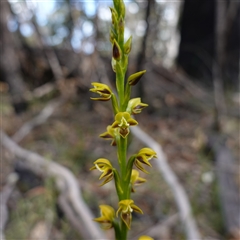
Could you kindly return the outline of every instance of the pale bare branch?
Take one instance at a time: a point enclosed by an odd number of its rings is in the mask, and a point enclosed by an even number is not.
[[[0,129],[1,144],[16,156],[26,162],[28,167],[32,171],[37,174],[42,174],[43,176],[47,176],[56,177],[57,188],[58,188],[60,192],[64,192],[68,200],[75,212],[78,220],[82,226],[86,229],[88,235],[87,239],[106,239],[103,233],[100,229],[98,225],[92,220],[94,217],[92,213],[82,198],[78,183],[76,179],[73,175],[70,170],[50,160],[44,158],[38,154],[22,148],[18,145],[12,140]]]
[[[190,240],[197,239],[195,240],[201,239],[195,220],[192,214],[190,203],[186,193],[183,187],[180,183],[175,174],[172,170],[167,161],[167,158],[160,145],[152,138],[146,133],[138,127],[132,127],[131,130],[134,135],[142,142],[156,151],[158,158],[155,162],[155,164],[165,180],[171,189],[174,196],[175,201],[178,207],[181,220],[183,222],[187,239]]]

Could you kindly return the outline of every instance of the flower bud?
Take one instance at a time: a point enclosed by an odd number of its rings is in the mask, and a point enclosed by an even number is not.
[[[129,54],[131,50],[132,44],[132,36],[131,36],[124,45],[124,52],[125,54]]]
[[[114,40],[113,47],[113,58],[118,61],[121,59],[121,49],[116,40]]]
[[[119,34],[122,34],[120,35],[124,36],[124,19],[121,17],[118,24]]]
[[[124,0],[120,0],[119,9],[120,17],[121,15],[124,19],[125,15],[125,5],[123,1]]]
[[[146,70],[144,70],[133,74],[129,76],[128,81],[129,85],[133,86],[137,84],[141,78],[146,72]]]
[[[112,56],[112,60],[111,63],[113,71],[116,72],[116,61]]]
[[[117,26],[118,18],[118,14],[115,9],[110,7],[111,12],[112,16],[112,24],[115,28]]]
[[[113,0],[114,5],[114,9],[115,8],[118,13],[119,11],[120,0]]]

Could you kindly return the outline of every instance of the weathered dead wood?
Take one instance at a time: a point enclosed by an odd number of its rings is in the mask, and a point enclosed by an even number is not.
[[[12,140],[0,129],[1,144],[16,156],[26,162],[26,166],[32,171],[37,174],[47,177],[51,176],[56,178],[57,187],[60,192],[64,192],[76,215],[78,220],[82,226],[86,229],[87,236],[85,236],[85,239],[106,239],[106,238],[96,223],[92,221],[94,217],[92,213],[86,204],[83,200],[81,194],[77,181],[71,172],[66,168],[54,162],[55,161],[48,160],[37,154],[28,150],[23,149]],[[76,229],[81,235],[80,229]]]
[[[201,239],[194,217],[193,217],[190,203],[184,188],[180,183],[175,174],[172,170],[167,162],[167,158],[160,145],[146,133],[138,127],[132,127],[131,130],[134,135],[142,142],[156,151],[158,157],[155,162],[155,164],[165,180],[171,189],[174,196],[174,199],[178,207],[181,220],[184,226],[186,235],[188,240]]]
[[[213,150],[214,154],[216,168],[216,172],[218,181],[219,189],[220,202],[222,207],[223,216],[226,230],[230,235],[234,236],[236,232],[240,232],[240,175],[239,166],[233,157],[230,150],[227,147],[222,137],[218,135],[211,135],[208,140],[208,146]]]
[[[13,40],[13,33],[10,32],[8,28],[8,21],[10,18],[10,6],[8,1],[0,1],[0,32],[1,30],[0,39],[0,49],[1,53],[0,62],[0,67],[4,74],[4,80],[8,83],[12,100],[12,103],[16,113],[24,112],[27,108],[28,104],[25,98],[26,86],[21,75],[20,64],[18,57],[16,57],[17,53],[16,48],[16,43],[18,39]]]
[[[9,197],[10,199],[11,194],[14,189],[16,182],[17,182],[18,178],[17,174],[13,173],[12,173],[8,176],[7,181],[7,183],[2,190],[0,194],[0,238],[1,240],[5,240],[4,231],[8,218],[8,209],[7,204]]]
[[[30,133],[33,128],[46,122],[48,118],[52,115],[56,108],[57,108],[64,103],[64,99],[60,98],[59,99],[55,99],[48,103],[38,115],[29,121],[28,121],[13,135],[12,139],[17,143],[21,141],[24,137]]]
[[[183,74],[179,73],[175,73],[170,71],[164,67],[160,65],[158,65],[158,66],[153,63],[150,64],[149,67],[152,71],[157,73],[163,77],[164,78],[170,81],[175,83],[184,88],[194,97],[200,100],[200,101],[204,101],[205,104],[211,106],[213,106],[214,100],[213,98],[207,90],[195,84],[185,76]]]
[[[172,227],[177,223],[179,219],[179,215],[177,214],[175,214],[168,217],[167,218],[167,219],[162,222],[156,224],[150,228],[143,231],[133,238],[133,240],[137,240],[141,235],[146,235],[150,236],[156,240],[165,239],[171,239],[171,235],[170,232]]]

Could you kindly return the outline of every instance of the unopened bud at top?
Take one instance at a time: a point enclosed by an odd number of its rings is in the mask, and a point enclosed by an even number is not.
[[[119,45],[116,40],[114,40],[113,47],[113,58],[118,61],[121,59],[121,49]]]

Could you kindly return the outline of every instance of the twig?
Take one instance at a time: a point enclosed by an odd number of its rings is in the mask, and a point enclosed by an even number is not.
[[[18,177],[16,173],[12,173],[8,176],[7,180],[7,184],[4,187],[0,194],[0,232],[0,238],[1,240],[5,240],[4,232],[5,226],[7,222],[8,218],[8,213],[7,202],[13,190],[18,179]]]
[[[60,192],[64,191],[75,212],[78,217],[78,219],[87,231],[88,235],[88,239],[106,239],[106,238],[96,223],[91,220],[94,218],[92,213],[86,204],[82,199],[80,190],[77,181],[71,172],[66,168],[52,161],[48,160],[44,158],[38,154],[22,148],[18,145],[12,140],[0,129],[1,144],[5,147],[11,152],[18,157],[24,160],[27,164],[29,169],[31,169],[34,173],[38,174],[42,174],[44,176],[52,176],[57,178],[57,186]]]
[[[188,240],[197,240],[201,239],[195,220],[191,212],[191,207],[186,193],[183,187],[178,180],[177,177],[168,164],[166,156],[163,151],[161,146],[158,143],[142,130],[138,127],[134,127],[130,129],[134,135],[142,142],[157,152],[158,159],[155,163],[158,169],[161,173],[163,177],[168,184],[172,191],[177,205],[180,213],[180,217],[183,223],[185,228],[185,232]]]
[[[135,240],[142,235],[148,235],[154,238],[165,239],[169,239],[169,230],[179,219],[179,218],[178,214],[175,214],[170,216],[164,221],[156,224],[150,228],[147,229],[140,233],[136,236],[135,236],[133,240]]]
[[[87,239],[89,235],[88,232],[88,230],[79,222],[78,218],[69,204],[68,201],[66,194],[62,193],[61,193],[58,199],[58,202],[61,208],[64,212],[66,216],[66,217],[71,224],[74,228],[75,229],[79,232],[84,239]]]
[[[57,107],[58,107],[65,102],[64,101],[61,97],[60,99],[55,99],[48,103],[38,115],[29,121],[24,124],[13,136],[12,139],[17,143],[21,141],[24,137],[30,133],[33,128],[39,125],[44,123],[53,113]]]

